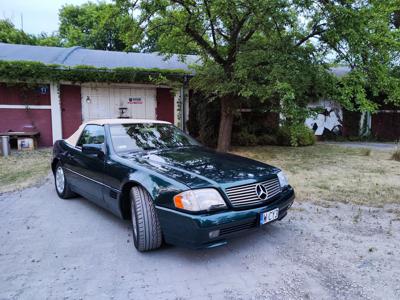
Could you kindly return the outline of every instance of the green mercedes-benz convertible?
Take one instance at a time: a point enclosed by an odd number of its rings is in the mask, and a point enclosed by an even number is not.
[[[57,194],[63,199],[80,195],[103,207],[119,217],[132,220],[133,235],[135,246],[140,252],[160,247],[162,242],[194,248],[209,248],[225,244],[228,238],[241,234],[270,222],[283,219],[294,200],[294,192],[282,171],[275,167],[236,155],[219,153],[203,146],[168,122],[148,120],[114,119],[90,121],[84,124],[68,139],[57,141],[54,146],[52,166]]]

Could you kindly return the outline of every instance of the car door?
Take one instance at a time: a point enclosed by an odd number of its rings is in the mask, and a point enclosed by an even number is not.
[[[71,173],[71,184],[76,192],[101,206],[106,207],[103,197],[103,188],[105,155],[89,154],[82,152],[82,146],[85,144],[101,144],[105,152],[104,144],[105,138],[104,126],[100,125],[88,124],[84,129],[74,150],[69,152],[65,165]]]

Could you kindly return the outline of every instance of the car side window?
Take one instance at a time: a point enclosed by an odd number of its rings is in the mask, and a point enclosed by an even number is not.
[[[104,127],[99,125],[87,125],[82,132],[77,144],[78,147],[82,147],[83,144],[100,144],[104,143],[104,135],[105,135],[104,131]]]

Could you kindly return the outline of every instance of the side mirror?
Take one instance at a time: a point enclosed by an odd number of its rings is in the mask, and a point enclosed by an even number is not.
[[[104,155],[103,144],[83,144],[82,147],[82,153],[88,154],[91,155],[96,155],[100,157],[103,157]]]

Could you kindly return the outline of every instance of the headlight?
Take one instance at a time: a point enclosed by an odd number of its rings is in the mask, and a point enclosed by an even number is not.
[[[285,174],[281,171],[277,174],[278,179],[282,188],[287,186],[289,185],[288,180]]]
[[[206,189],[190,190],[186,191],[174,196],[173,200],[175,207],[186,210],[191,211],[198,211],[211,210],[219,208],[223,208],[226,207],[225,201],[222,198],[219,192],[215,189],[211,188]]]

